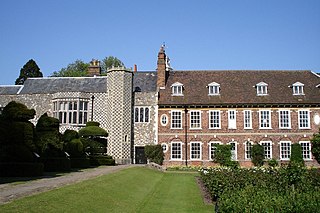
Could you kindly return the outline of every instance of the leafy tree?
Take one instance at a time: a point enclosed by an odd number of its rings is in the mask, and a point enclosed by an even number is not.
[[[316,133],[318,134],[314,134],[312,139],[311,140],[312,148],[311,150],[313,155],[319,164],[320,162],[320,133]]]
[[[30,59],[23,67],[20,71],[20,76],[16,79],[15,84],[18,85],[23,85],[26,79],[30,77],[43,77],[43,75],[35,61],[32,59]]]
[[[153,162],[158,163],[156,164],[162,165],[164,159],[164,155],[163,150],[161,146],[162,145],[146,145],[145,148],[145,156]]]
[[[262,145],[258,144],[254,144],[252,147],[252,163],[256,166],[262,166],[264,163],[264,149]]]
[[[290,160],[290,164],[296,164],[302,166],[304,165],[304,162],[302,154],[302,148],[300,144],[292,144],[291,147],[291,153]]]
[[[52,77],[76,77],[87,76],[88,66],[89,68],[89,63],[86,63],[79,59],[74,62],[69,64],[66,68],[63,68],[59,71],[55,71],[52,75]]]
[[[106,71],[111,68],[114,67],[125,67],[124,63],[120,60],[118,58],[111,56],[107,56],[109,57],[105,57],[102,61],[102,65],[101,63],[102,69],[102,70]]]

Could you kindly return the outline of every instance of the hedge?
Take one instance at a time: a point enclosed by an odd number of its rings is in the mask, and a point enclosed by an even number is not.
[[[90,167],[90,159],[86,158],[72,158],[70,159],[71,167],[72,168],[86,168]]]
[[[49,172],[67,171],[69,171],[71,170],[71,166],[70,159],[66,158],[58,158],[60,157],[55,158],[51,157],[53,158],[47,158],[43,160],[44,166],[44,171]]]
[[[3,177],[28,177],[39,176],[43,175],[44,168],[44,164],[42,163],[25,163],[13,162],[10,162],[6,163],[0,163],[0,176]]]
[[[115,160],[111,158],[113,157],[107,156],[90,156],[90,165],[93,166],[108,165],[112,165],[114,166],[115,164]]]

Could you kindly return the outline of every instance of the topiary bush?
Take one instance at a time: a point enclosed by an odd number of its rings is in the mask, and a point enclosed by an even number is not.
[[[73,139],[69,142],[66,143],[64,149],[70,156],[72,158],[78,158],[82,156],[84,156],[84,150],[83,145],[80,139],[79,138],[77,139]]]
[[[150,160],[150,161],[158,164],[161,165],[163,164],[164,156],[163,150],[161,146],[162,145],[146,145],[145,148],[145,154],[146,158]]]
[[[74,130],[71,130],[67,129],[62,136],[62,140],[66,143],[66,142],[70,142],[71,140],[79,138],[78,132]]]
[[[3,177],[30,177],[39,176],[43,175],[44,168],[44,164],[42,163],[19,162],[11,162],[3,163],[5,162],[0,162],[0,176]]]
[[[231,150],[231,145],[223,145],[217,144],[214,153],[214,159],[213,157],[214,162],[218,163],[222,166],[233,167],[237,165],[237,163],[231,160],[232,155]]]
[[[100,124],[99,122],[92,121],[88,121],[86,124],[87,128],[89,126],[98,126],[99,128]]]
[[[292,164],[304,166],[304,162],[302,154],[302,148],[300,144],[296,143],[297,144],[292,144],[291,146],[291,150],[290,163],[288,164],[291,164],[292,166]]]
[[[262,145],[258,144],[254,144],[252,147],[252,163],[256,166],[263,166],[264,162],[264,149]]]

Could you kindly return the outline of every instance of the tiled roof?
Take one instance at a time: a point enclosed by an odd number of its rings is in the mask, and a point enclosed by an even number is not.
[[[135,87],[139,87],[141,92],[155,92],[157,89],[157,73],[155,72],[134,72],[133,87],[134,91],[135,90],[139,89]]]
[[[17,94],[20,89],[21,89],[22,85],[15,85],[17,86],[13,85],[7,86],[0,85],[0,95],[12,95]]]
[[[24,82],[24,86],[20,93],[21,94],[44,94],[60,92],[106,92],[107,82],[107,77],[49,77],[47,78],[29,78]]]
[[[320,89],[316,86],[320,84],[320,77],[312,72],[310,71],[171,71],[165,89],[160,91],[159,105],[216,105],[267,104],[303,104],[320,103]],[[171,85],[177,82],[183,83],[183,96],[172,96],[171,91]],[[213,82],[220,84],[220,95],[213,96],[209,96],[207,85]],[[256,85],[261,82],[265,82],[268,86],[268,95],[262,96],[257,96]],[[293,90],[291,86],[296,82],[300,82],[304,84],[304,91],[305,95],[293,95]]]

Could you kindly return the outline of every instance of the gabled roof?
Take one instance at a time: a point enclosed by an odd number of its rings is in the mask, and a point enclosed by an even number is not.
[[[18,93],[19,91],[23,86],[21,85],[0,85],[0,95],[13,95]]]
[[[315,86],[320,85],[320,77],[309,71],[252,71],[240,70],[238,71],[174,71],[170,72],[165,89],[160,91],[159,105],[166,106],[199,105],[218,105],[269,104],[301,104],[320,103],[320,89]],[[209,96],[206,86],[212,82],[219,82],[220,86],[220,96]],[[304,96],[293,96],[290,86],[297,82],[304,82]],[[181,82],[184,86],[183,96],[172,96],[170,86],[176,82]],[[264,96],[257,96],[255,86],[261,82],[264,82],[268,84],[268,95]]]
[[[135,90],[136,86],[140,88],[140,92],[155,92],[157,89],[157,73],[155,72],[134,72],[133,79],[133,89]]]

